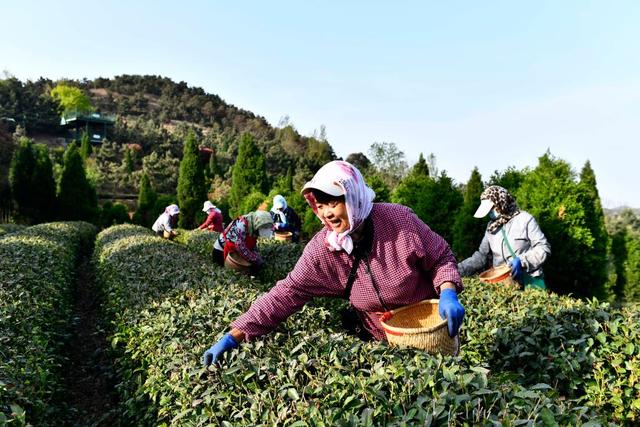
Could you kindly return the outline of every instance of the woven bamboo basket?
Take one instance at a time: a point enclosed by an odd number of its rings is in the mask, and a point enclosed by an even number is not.
[[[226,267],[232,269],[236,271],[247,273],[251,270],[251,263],[247,260],[243,258],[239,253],[235,252],[230,252],[225,259],[224,263]]]
[[[481,282],[488,283],[498,283],[503,282],[506,284],[514,284],[514,282],[511,278],[511,268],[507,264],[503,264],[496,267],[493,267],[479,274],[479,278]]]
[[[438,312],[439,299],[431,299],[390,311],[383,314],[380,319],[389,344],[393,346],[409,346],[424,350],[432,354],[457,355],[459,348],[458,336],[451,338],[448,332],[447,321],[442,319]]]
[[[287,242],[291,242],[292,240],[292,232],[286,231],[276,231],[274,234],[275,239],[280,241]]]

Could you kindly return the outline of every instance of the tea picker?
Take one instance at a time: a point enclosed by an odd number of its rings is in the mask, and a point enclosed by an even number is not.
[[[490,186],[480,195],[481,203],[474,215],[478,219],[488,215],[490,219],[484,236],[477,251],[471,256],[458,264],[458,268],[462,277],[469,276],[483,270],[487,259],[491,256],[493,269],[499,269],[503,264],[510,267],[512,277],[522,286],[546,289],[542,267],[551,252],[550,245],[533,216],[526,212],[519,209],[514,198],[505,188],[498,186]]]
[[[223,219],[221,210],[219,209],[208,200],[204,202],[202,211],[206,213],[207,217],[204,223],[203,223],[197,228],[201,230],[206,230],[219,232],[223,232]]]
[[[180,211],[178,205],[172,204],[165,208],[164,212],[158,217],[152,226],[152,229],[157,235],[166,239],[173,239],[178,233],[174,230],[177,226],[178,218]]]
[[[263,266],[264,261],[256,249],[257,237],[263,237],[268,238],[272,236],[273,221],[270,214],[265,211],[255,211],[238,217],[230,223],[227,227],[218,237],[214,243],[213,254],[214,261],[220,265],[226,265],[239,270],[250,270],[254,272]],[[232,259],[227,260],[231,254]]]
[[[284,235],[289,232],[291,236],[290,240],[296,243],[299,239],[301,224],[299,217],[291,207],[287,205],[286,199],[281,195],[276,195],[273,200],[272,208],[270,212],[274,222],[274,229],[277,234]]]
[[[307,245],[293,270],[267,293],[258,298],[245,313],[232,322],[230,331],[204,353],[205,366],[218,361],[225,352],[237,347],[242,340],[250,341],[267,334],[315,297],[335,297],[349,300],[349,308],[342,315],[344,327],[365,339],[386,340],[390,330],[386,330],[380,318],[385,314],[385,322],[401,308],[426,300],[434,300],[438,323],[444,324],[445,338],[450,341],[457,335],[464,316],[464,309],[456,296],[463,288],[454,257],[447,242],[433,231],[408,208],[400,205],[374,202],[375,193],[366,184],[359,170],[348,162],[332,161],[321,168],[303,188],[302,192],[307,201],[324,226]]]

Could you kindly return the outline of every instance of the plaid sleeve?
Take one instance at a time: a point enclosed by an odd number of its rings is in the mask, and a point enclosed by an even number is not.
[[[409,221],[415,229],[416,245],[418,252],[419,263],[423,270],[428,272],[430,276],[435,290],[439,292],[440,285],[446,282],[451,282],[455,284],[457,292],[460,293],[463,289],[462,282],[458,271],[456,259],[452,252],[448,243],[438,234],[432,230],[411,211]]]

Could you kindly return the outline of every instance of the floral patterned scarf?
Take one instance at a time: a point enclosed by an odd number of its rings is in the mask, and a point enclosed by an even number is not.
[[[495,211],[499,214],[498,218],[489,222],[488,229],[491,233],[497,232],[501,227],[518,214],[520,213],[520,211],[513,196],[503,187],[494,185],[489,187],[484,190],[480,197],[481,200],[490,200],[494,205]]]
[[[344,192],[346,206],[350,228],[346,231],[339,234],[332,230],[328,222],[319,216],[313,192],[306,192],[305,198],[315,213],[330,231],[327,233],[326,242],[330,251],[339,251],[344,250],[350,255],[354,246],[350,234],[362,224],[372,210],[375,193],[366,183],[360,172],[356,167],[345,161],[332,161],[320,168],[313,178],[314,182],[325,182],[339,186]]]

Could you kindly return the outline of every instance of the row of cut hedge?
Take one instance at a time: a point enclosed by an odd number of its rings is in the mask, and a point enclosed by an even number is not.
[[[540,383],[549,384],[563,396],[579,400],[608,414],[616,421],[636,421],[640,415],[640,378],[634,373],[640,370],[640,343],[639,312],[634,305],[619,310],[595,301],[583,301],[534,291],[518,292],[500,285],[482,285],[476,281],[468,281],[469,287],[462,297],[468,310],[463,333],[466,337],[464,357],[469,364],[487,363],[492,369],[506,372],[523,385],[530,386]],[[267,275],[267,286],[287,273],[301,252],[300,245],[262,245],[261,251],[267,255],[267,269],[274,269],[277,274]],[[197,253],[209,249],[205,242],[206,234],[195,234],[199,238],[190,238],[184,243]]]
[[[0,237],[19,231],[25,228],[27,226],[16,224],[6,223],[8,224],[0,224]]]
[[[302,244],[285,243],[272,239],[268,239],[258,238],[258,249],[265,262],[264,268],[259,273],[257,277],[258,281],[264,283],[269,288],[278,280],[286,276],[293,268],[301,254],[304,247]],[[189,250],[198,254],[206,260],[211,262],[214,243],[220,233],[203,230],[197,230],[180,230],[176,241],[186,246]]]
[[[617,382],[623,393],[632,394],[624,377],[605,365],[611,353],[619,351],[612,343],[627,339],[600,318],[604,313],[616,322],[622,322],[629,313],[615,312],[594,303],[584,303],[535,291],[521,292],[468,280],[464,301],[468,313],[462,333],[464,350],[459,358],[433,357],[413,349],[395,349],[379,343],[364,343],[342,332],[336,310],[344,304],[337,300],[320,300],[308,305],[264,339],[245,344],[230,354],[223,369],[203,370],[200,355],[227,330],[230,321],[237,317],[272,283],[260,282],[221,269],[184,246],[159,239],[143,228],[119,226],[101,232],[96,243],[95,258],[111,315],[115,319],[112,339],[122,383],[120,390],[128,422],[147,425],[412,425],[419,424],[588,425],[592,420],[624,422],[637,417],[637,410],[626,402],[615,401],[615,390],[593,389],[597,375]],[[262,242],[261,252],[282,260],[283,251],[299,251],[281,243]],[[584,365],[580,351],[593,363]],[[286,261],[292,266],[298,255]],[[567,363],[553,362],[566,357]]]
[[[68,368],[61,351],[67,339],[71,322],[71,295],[76,263],[81,252],[90,250],[97,230],[93,225],[81,222],[59,222],[38,225],[17,230],[0,238],[0,424],[11,422],[19,424],[30,423],[37,425],[57,424],[63,415],[62,392],[63,387],[61,376],[62,370]]]

